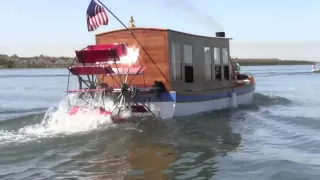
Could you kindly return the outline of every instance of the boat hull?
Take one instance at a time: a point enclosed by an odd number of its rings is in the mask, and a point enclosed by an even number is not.
[[[218,92],[215,92],[203,94],[195,93],[196,94],[188,93],[188,95],[182,94],[175,92],[170,92],[170,96],[174,96],[173,101],[159,102],[150,102],[148,106],[157,117],[166,118],[178,117],[191,115],[200,113],[205,112],[229,108],[233,107],[233,103],[232,94],[234,91],[236,94],[236,105],[252,104],[253,96],[255,88],[255,84],[251,84],[249,85],[244,85],[240,87],[223,89]]]
[[[253,96],[255,88],[255,83],[251,84],[238,86],[234,88],[226,88],[218,90],[205,92],[178,92],[172,91],[168,93],[164,93],[155,101],[148,101],[144,103],[151,111],[156,117],[165,119],[169,118],[186,116],[211,111],[229,108],[234,107],[232,106],[236,105],[252,104]],[[111,115],[111,119],[116,123],[130,122],[129,118],[117,118],[115,115],[108,111],[103,110],[102,114],[109,116]],[[132,113],[133,116],[148,116],[153,115],[150,113]],[[77,110],[75,106],[75,112],[71,111],[69,115],[75,114]]]

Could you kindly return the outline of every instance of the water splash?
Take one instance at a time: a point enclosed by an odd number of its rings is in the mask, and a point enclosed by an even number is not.
[[[93,97],[89,94],[72,93],[63,98],[57,108],[49,108],[45,114],[44,118],[38,123],[30,125],[27,125],[17,130],[0,130],[0,148],[5,146],[6,144],[27,142],[41,138],[52,137],[62,135],[67,135],[91,132],[92,131],[103,129],[116,126],[112,121],[110,115],[101,114],[99,107],[104,107],[106,111],[111,111],[115,108],[114,103],[111,99],[106,98],[102,98],[102,93],[96,92]],[[128,65],[136,63],[139,57],[139,49],[135,47],[128,47],[126,56],[120,57],[120,63]],[[127,118],[131,116],[131,112],[128,110],[120,113],[120,117]],[[70,115],[70,109],[75,106],[80,107],[76,114]],[[82,95],[82,99],[78,97]]]
[[[64,98],[62,100],[57,108],[49,108],[41,122],[36,124],[28,125],[17,130],[0,130],[0,148],[6,145],[14,143],[14,144],[32,141],[41,138],[53,137],[61,135],[69,135],[83,133],[87,133],[95,130],[99,130],[116,126],[112,121],[110,115],[101,115],[99,109],[95,107],[105,106],[106,110],[111,110],[113,107],[113,102],[109,99],[102,99],[98,92],[92,99],[84,97],[82,101],[79,97],[77,93],[68,95]],[[70,107],[76,106],[75,105],[80,107],[79,111],[73,115],[69,115]]]
[[[69,114],[68,100],[63,100],[60,104],[58,109],[55,111],[51,108],[46,114],[42,122],[41,123],[30,127],[26,127],[19,130],[19,133],[32,134],[36,134],[34,135],[41,134],[68,134],[81,132],[85,132],[97,129],[104,124],[112,124],[110,116],[101,115],[98,109],[92,106],[86,107],[85,102],[75,103],[80,106],[80,110],[76,114],[72,115]],[[100,102],[96,104],[94,103],[88,103],[91,105],[99,105]]]

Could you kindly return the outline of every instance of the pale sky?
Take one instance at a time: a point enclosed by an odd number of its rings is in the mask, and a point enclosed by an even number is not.
[[[242,58],[269,58],[292,59],[320,60],[320,0],[270,0],[266,1],[258,0],[201,0],[195,1],[189,0],[100,0],[110,9],[127,25],[130,15],[134,16],[137,26],[167,28],[201,35],[214,36],[216,31],[224,30],[227,36],[233,38],[231,42],[231,56]],[[0,54],[17,54],[21,56],[32,56],[42,54],[56,56],[74,56],[74,50],[82,48],[89,44],[94,44],[94,34],[100,32],[116,29],[123,27],[109,14],[109,25],[100,28],[95,32],[87,32],[86,21],[86,10],[91,0],[0,0],[0,20],[2,25],[0,29]]]

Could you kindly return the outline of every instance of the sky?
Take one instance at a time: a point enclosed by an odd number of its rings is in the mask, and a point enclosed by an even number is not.
[[[231,42],[231,56],[241,58],[274,58],[287,59],[320,60],[320,19],[320,0],[218,0],[143,0],[100,0],[127,26],[130,16],[134,17],[136,26],[147,27],[166,28],[200,35],[215,36],[215,31],[225,31],[227,37],[234,38]],[[0,21],[2,25],[0,29],[0,54],[16,54],[20,56],[48,55],[53,56],[74,56],[74,50],[82,48],[89,44],[95,44],[94,34],[123,27],[109,12],[109,25],[101,27],[94,32],[88,32],[86,22],[86,10],[91,0],[0,0]]]

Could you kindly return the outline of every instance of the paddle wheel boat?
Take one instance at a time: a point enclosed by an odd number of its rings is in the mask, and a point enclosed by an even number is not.
[[[316,63],[312,65],[312,73],[320,73],[320,69],[318,69],[316,68],[316,64],[320,64],[318,63]]]
[[[229,53],[229,44],[230,38],[225,38],[225,32],[217,32],[215,37],[209,37],[185,33],[167,29],[136,27],[131,16],[130,25],[122,29],[95,34],[96,44],[75,52],[77,61],[68,68],[71,74],[78,78],[79,90],[67,90],[68,93],[77,93],[79,98],[88,97],[95,100],[98,94],[103,103],[97,105],[87,104],[97,108],[102,115],[110,116],[114,122],[127,122],[129,117],[144,116],[150,116],[162,118],[169,118],[190,115],[224,108],[235,107],[239,104],[251,104],[256,84],[253,76],[240,76],[235,74]],[[79,107],[71,104],[70,115],[77,114]],[[110,99],[113,103],[109,110],[105,105],[106,99]],[[129,116],[124,115],[129,111]]]
[[[133,78],[129,79],[129,75],[137,76],[142,74],[146,70],[146,66],[134,67],[129,63],[129,64],[120,61],[121,57],[127,56],[128,47],[125,43],[113,44],[90,45],[80,51],[76,51],[76,58],[79,65],[74,65],[74,63],[68,68],[70,73],[78,77],[79,89],[75,90],[67,90],[68,93],[78,93],[78,97],[86,101],[87,99],[87,105],[99,110],[101,115],[110,115],[113,121],[117,122],[126,120],[121,113],[140,114],[140,115],[147,114],[154,116],[156,116],[154,113],[146,103],[150,99],[159,97],[164,90],[160,82],[155,81],[153,86],[147,86],[141,87],[131,83]],[[114,102],[112,110],[107,110],[104,101],[106,98]],[[76,114],[81,107],[79,106],[73,106],[70,111],[70,115]],[[100,100],[100,106],[94,106],[94,99]],[[112,80],[112,85],[104,82],[107,77]]]

